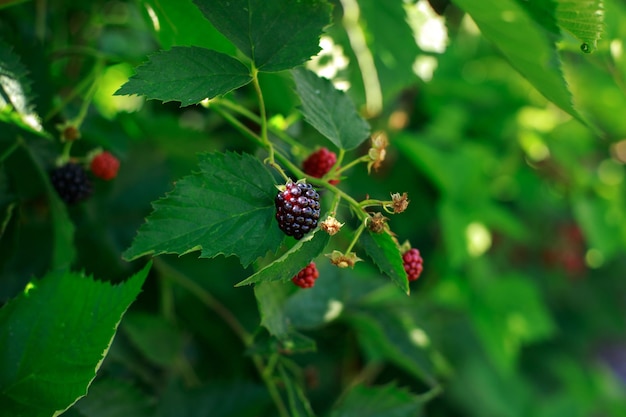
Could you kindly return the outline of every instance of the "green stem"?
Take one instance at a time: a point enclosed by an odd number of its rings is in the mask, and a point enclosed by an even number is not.
[[[240,339],[246,347],[250,347],[253,342],[253,336],[241,325],[237,319],[231,312],[206,290],[194,281],[158,258],[154,258],[154,265],[163,275],[187,290],[202,302],[205,306],[214,311],[220,316]],[[252,360],[278,410],[280,417],[290,417],[287,409],[275,383],[272,379],[271,373],[267,371],[259,354],[252,354]]]
[[[367,155],[365,155],[352,161],[348,164],[344,166],[339,168],[336,172],[335,175],[339,175],[344,172],[356,165],[363,162],[368,162],[372,159]]]
[[[425,403],[431,400],[439,395],[444,392],[441,386],[442,385],[436,385],[433,387],[428,391],[422,394],[417,395],[417,396],[421,402]]]
[[[258,372],[261,376],[272,399],[278,411],[279,417],[290,417],[287,407],[286,407],[282,398],[275,383],[272,378],[272,374],[264,371],[270,367],[268,366],[264,366],[260,355],[256,354],[252,356],[253,362]]]
[[[221,98],[213,103],[213,105],[218,105],[229,109],[239,114],[260,125],[261,125],[261,118],[257,115],[244,107],[227,99]],[[306,148],[281,129],[268,124],[268,131],[270,132],[283,141],[293,147],[305,149]]]
[[[158,258],[154,258],[154,265],[164,276],[184,288],[199,299],[202,303],[221,317],[224,321],[242,341],[245,346],[250,346],[252,342],[253,336],[242,326],[234,315],[222,304],[206,290],[194,281],[185,275]]]
[[[16,141],[7,148],[0,156],[0,162],[4,162],[13,152],[17,150],[22,143],[22,141],[21,137],[22,136],[18,137]]]
[[[258,69],[252,64],[251,74],[252,76],[252,83],[256,92],[258,101],[259,109],[259,113],[261,132],[261,139],[266,145],[269,153],[269,157],[270,163],[274,163],[274,153],[273,146],[268,138],[268,127],[266,111],[262,90],[259,83],[258,74]]]
[[[254,141],[258,145],[267,150],[267,146],[262,140],[259,136],[232,115],[219,107],[213,107],[211,108],[221,116],[236,129],[245,136]]]
[[[366,220],[364,219],[359,227],[356,231],[354,236],[353,239],[348,247],[345,252],[345,254],[349,254],[352,250],[353,248],[356,244],[360,236],[364,230],[366,226]]]

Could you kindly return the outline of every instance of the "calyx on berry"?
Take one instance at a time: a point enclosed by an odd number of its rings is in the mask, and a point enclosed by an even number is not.
[[[352,252],[348,252],[347,254],[343,254],[341,251],[335,250],[330,254],[324,255],[329,258],[332,264],[340,268],[346,268],[348,267],[353,268],[356,262],[363,260],[357,257],[356,253]]]
[[[276,217],[280,229],[289,236],[293,236],[297,240],[302,239],[305,235],[313,230],[317,227],[320,215],[320,210],[319,195],[312,185],[300,181],[295,183],[289,180],[284,186],[280,187],[275,199]]]

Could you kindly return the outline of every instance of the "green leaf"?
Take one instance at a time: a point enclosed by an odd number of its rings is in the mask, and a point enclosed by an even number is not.
[[[359,241],[367,253],[382,272],[389,276],[394,284],[395,284],[406,294],[410,293],[408,278],[403,265],[403,261],[399,250],[396,244],[388,233],[374,233],[369,231],[362,234]]]
[[[260,282],[285,281],[289,280],[323,251],[328,243],[330,237],[328,234],[317,229],[318,230],[299,241],[283,255],[248,278],[235,285],[238,286],[248,285],[253,283]]]
[[[43,130],[40,119],[30,103],[31,101],[30,80],[27,79],[27,72],[17,56],[13,53],[12,48],[0,40],[0,121],[11,123],[31,132],[46,136]]]
[[[217,96],[225,94],[250,82],[251,78],[248,68],[235,58],[219,52],[203,48],[193,46],[191,47],[175,47],[167,51],[162,51],[152,55],[148,62],[137,68],[136,72],[114,95],[127,95],[134,94],[143,95],[150,99],[157,99],[164,102],[175,101],[181,102],[181,106],[196,104],[207,98],[211,99]]]
[[[254,287],[254,292],[257,302],[261,319],[261,325],[265,327],[272,335],[282,339],[288,332],[289,328],[286,317],[284,313],[284,307],[287,296],[287,285],[277,282],[262,282]]]
[[[557,4],[556,11],[556,16],[557,24],[563,29],[568,31],[582,42],[581,48],[585,52],[591,52],[597,48],[597,41],[599,40],[604,29],[604,5],[602,0],[555,0]],[[587,51],[584,45],[586,45]]]
[[[259,70],[267,72],[279,71],[293,68],[307,61],[319,51],[319,38],[323,29],[330,21],[331,6],[323,0],[193,0],[209,21],[247,56],[251,59]]]
[[[422,328],[415,323],[411,317],[399,311],[395,311],[391,306],[385,305],[384,307],[378,306],[349,313],[346,316],[356,329],[360,344],[372,360],[388,360],[430,385],[436,385],[433,377],[434,367],[431,357],[430,347],[430,340]]]
[[[348,96],[334,87],[331,81],[319,77],[314,73],[302,68],[292,71],[296,86],[296,90],[302,102],[302,112],[306,121],[338,147],[347,150],[355,148],[368,138],[370,131],[369,125],[357,112],[354,104]]]
[[[169,49],[175,46],[195,46],[204,47],[231,55],[235,55],[236,47],[220,33],[201,13],[191,0],[143,0],[147,20],[154,29],[154,35],[159,41],[162,49]]]
[[[86,417],[150,417],[154,415],[154,401],[128,382],[121,380],[107,379],[101,380],[98,378],[91,386],[87,395],[76,403],[73,408],[77,410]]]
[[[147,359],[156,364],[165,367],[173,366],[177,357],[181,352],[183,345],[182,335],[176,328],[162,318],[146,313],[130,313],[124,319],[121,326],[123,331],[127,334],[130,340],[133,344]]]
[[[471,16],[479,27],[483,35],[495,45],[509,61],[514,68],[521,74],[542,94],[549,100],[576,118],[581,119],[579,115],[572,105],[571,95],[562,73],[560,60],[555,46],[556,36],[537,22],[514,0],[486,0],[482,1],[466,0],[455,0],[456,4]]]
[[[362,385],[358,385],[351,389],[346,397],[339,406],[334,409],[329,417],[400,417],[419,416],[422,408],[423,401],[406,390],[398,388],[394,383],[383,386],[367,387]]]
[[[511,276],[498,279],[481,288],[480,293],[471,297],[472,305],[470,309],[473,322],[481,341],[487,350],[492,361],[502,369],[509,371],[514,369],[517,357],[523,345],[545,339],[551,336],[555,330],[555,326],[538,289],[530,278],[522,276]]]
[[[4,415],[32,417],[58,415],[85,394],[107,352],[123,313],[137,296],[150,268],[149,264],[123,284],[113,285],[74,273],[49,274],[39,281],[33,282],[17,297],[0,310],[0,401]]]
[[[247,266],[258,257],[278,248],[284,236],[275,223],[275,212],[274,199],[276,191],[274,179],[269,171],[259,160],[248,154],[215,153],[199,155],[200,171],[178,181],[174,190],[153,204],[154,209],[140,229],[132,245],[124,254],[125,259],[131,260],[147,254],[157,255],[167,253],[183,254],[201,249],[201,257],[213,257],[220,254],[238,256],[242,265]]]

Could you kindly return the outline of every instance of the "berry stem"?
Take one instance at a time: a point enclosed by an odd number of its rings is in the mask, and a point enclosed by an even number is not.
[[[244,107],[230,100],[224,98],[220,98],[215,100],[212,104],[224,107],[235,112],[260,125],[261,125],[261,118],[257,115]],[[295,148],[299,148],[304,149],[305,147],[289,135],[282,129],[271,124],[268,123],[268,132],[272,133],[284,142]]]
[[[348,247],[345,251],[346,255],[350,253],[360,237],[366,226],[367,220],[368,219],[363,219],[360,226],[359,227],[356,231],[354,236],[353,239]]]
[[[258,70],[252,62],[251,72],[252,82],[257,96],[259,108],[259,113],[261,132],[261,139],[265,145],[269,153],[269,157],[268,157],[270,165],[274,165],[274,148],[268,137],[268,127],[266,111],[262,90],[259,81],[258,74]]]
[[[245,136],[254,141],[258,145],[267,150],[267,146],[258,135],[251,130],[231,114],[226,111],[218,106],[212,108],[228,122],[237,130]]]
[[[346,165],[338,169],[335,173],[335,175],[339,175],[344,172],[356,165],[363,162],[367,162],[371,160],[369,156],[365,155],[352,161]],[[337,166],[339,166],[339,162],[338,161]]]

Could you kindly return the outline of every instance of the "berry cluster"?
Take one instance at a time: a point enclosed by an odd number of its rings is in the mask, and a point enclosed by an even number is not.
[[[296,240],[300,240],[308,233],[317,227],[320,214],[319,194],[310,184],[302,183],[295,183],[288,181],[285,186],[284,191],[279,191],[275,198],[276,213],[276,217],[280,229],[289,236],[293,236]]]
[[[321,178],[330,171],[335,164],[337,160],[336,154],[326,148],[322,148],[311,154],[303,163],[303,171],[310,176],[317,178]],[[331,180],[331,183],[339,182],[335,180]]]
[[[314,284],[319,275],[319,273],[314,262],[311,262],[297,274],[292,278],[292,282],[296,285],[302,288],[311,288]]]
[[[411,281],[417,280],[422,272],[423,268],[423,260],[418,249],[412,248],[406,252],[402,255],[403,263],[404,268],[408,276],[408,280]]]
[[[91,195],[92,191],[91,183],[85,171],[80,164],[68,163],[53,170],[50,174],[50,179],[53,186],[62,200],[69,204],[74,204],[87,198]]]

